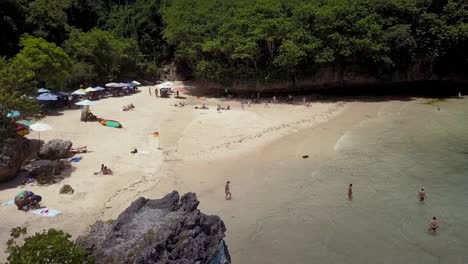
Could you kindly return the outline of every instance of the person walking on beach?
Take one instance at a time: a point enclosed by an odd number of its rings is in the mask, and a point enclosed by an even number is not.
[[[158,88],[155,88],[155,97],[158,98],[159,98],[159,92]]]
[[[268,101],[266,101],[264,106],[265,108],[269,108],[269,106]]]
[[[352,184],[349,184],[348,191],[348,200],[352,200],[353,196]]]
[[[426,194],[423,187],[422,189],[421,187],[421,191],[419,191],[417,197],[420,203],[424,203],[424,202],[426,198]]]
[[[151,92],[151,88],[149,87],[148,86],[149,95],[152,96]]]
[[[429,225],[429,231],[433,233],[435,233],[439,227],[439,224],[435,216],[432,219],[432,220]]]
[[[248,107],[250,108],[252,100],[248,100]]]
[[[277,103],[277,99],[276,96],[273,96],[273,104],[276,104]]]
[[[225,187],[225,198],[226,200],[230,200],[232,195],[231,196],[230,187],[230,181],[227,181]]]

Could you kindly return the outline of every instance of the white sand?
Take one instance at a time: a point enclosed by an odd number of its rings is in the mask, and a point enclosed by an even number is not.
[[[1,219],[0,234],[0,261],[4,260],[5,243],[8,239],[10,229],[20,225],[28,226],[30,233],[44,229],[55,228],[63,229],[75,236],[85,232],[88,226],[98,220],[106,220],[114,218],[141,194],[152,195],[148,198],[158,198],[168,190],[178,188],[177,179],[164,179],[170,172],[172,163],[182,159],[209,161],[249,153],[279,138],[304,128],[311,127],[338,114],[343,107],[342,103],[313,103],[312,107],[270,104],[269,108],[259,105],[253,105],[242,110],[239,102],[188,97],[184,101],[188,104],[183,108],[173,107],[180,99],[157,99],[148,95],[148,87],[142,87],[139,94],[117,98],[109,98],[98,101],[96,106],[91,106],[91,111],[99,117],[120,121],[124,127],[119,129],[105,127],[95,122],[79,122],[80,110],[65,110],[61,115],[49,116],[41,121],[52,126],[54,130],[41,133],[41,139],[46,141],[54,138],[69,139],[77,146],[87,146],[90,153],[80,154],[83,158],[81,162],[73,164],[73,169],[61,182],[48,186],[39,186],[35,185],[19,186],[12,182],[0,184],[0,202],[11,200],[23,188],[43,196],[43,205],[63,212],[58,216],[51,219],[16,210],[15,206],[0,206]],[[102,163],[113,169],[113,176],[94,175]],[[73,195],[59,195],[59,189],[64,184],[70,184],[76,191]],[[233,110],[218,113],[216,109],[217,102],[224,106],[229,104]],[[136,108],[133,112],[121,112],[122,106],[133,102]],[[158,150],[158,141],[151,134],[159,130],[162,150]],[[207,110],[195,110],[194,105],[206,104],[211,108]],[[129,154],[135,147],[140,152],[135,155]],[[38,134],[33,132],[29,137],[37,139]],[[194,183],[200,180],[192,179]]]

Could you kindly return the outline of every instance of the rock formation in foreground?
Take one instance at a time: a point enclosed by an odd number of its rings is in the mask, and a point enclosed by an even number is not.
[[[178,264],[230,264],[230,256],[223,240],[226,229],[222,220],[217,216],[209,216],[202,213],[197,209],[199,202],[194,193],[187,193],[180,198],[178,193],[174,191],[163,198],[154,200],[140,198],[135,201],[111,223],[99,221],[92,226],[89,234],[78,238],[78,243],[91,252],[97,263],[137,263]]]

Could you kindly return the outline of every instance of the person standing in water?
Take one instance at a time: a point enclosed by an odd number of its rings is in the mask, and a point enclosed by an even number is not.
[[[422,189],[421,187],[421,191],[419,191],[417,197],[420,203],[424,203],[424,202],[426,198],[426,194],[423,187]]]
[[[433,233],[435,233],[439,227],[439,224],[435,216],[432,219],[432,220],[429,225],[429,231]]]
[[[225,187],[225,198],[226,200],[230,200],[232,195],[231,196],[230,187],[230,181],[227,181]]]
[[[352,184],[349,184],[348,191],[348,200],[352,200],[353,196]]]

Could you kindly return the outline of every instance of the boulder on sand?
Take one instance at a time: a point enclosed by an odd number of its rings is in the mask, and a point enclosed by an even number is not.
[[[34,178],[40,184],[52,184],[56,182],[56,175],[60,175],[63,167],[61,161],[41,160],[36,160],[24,164],[21,168],[22,171],[24,171],[28,178]]]
[[[54,160],[68,158],[70,155],[70,151],[72,146],[72,142],[67,140],[57,139],[55,139],[50,141],[46,144],[41,147],[39,151],[38,155],[41,159]]]
[[[20,169],[21,166],[28,156],[30,152],[30,145],[28,140],[22,137],[15,138],[10,138],[5,140],[0,146],[0,182],[9,180],[15,177]]]
[[[178,193],[174,191],[161,199],[153,200],[138,197],[115,221],[109,222],[98,221],[92,226],[89,233],[78,238],[77,242],[86,249],[94,256],[97,263],[108,263],[189,264],[230,264],[230,255],[223,241],[224,235],[226,230],[223,221],[217,216],[209,216],[202,213],[197,209],[199,202],[194,193],[187,193],[180,198]]]

